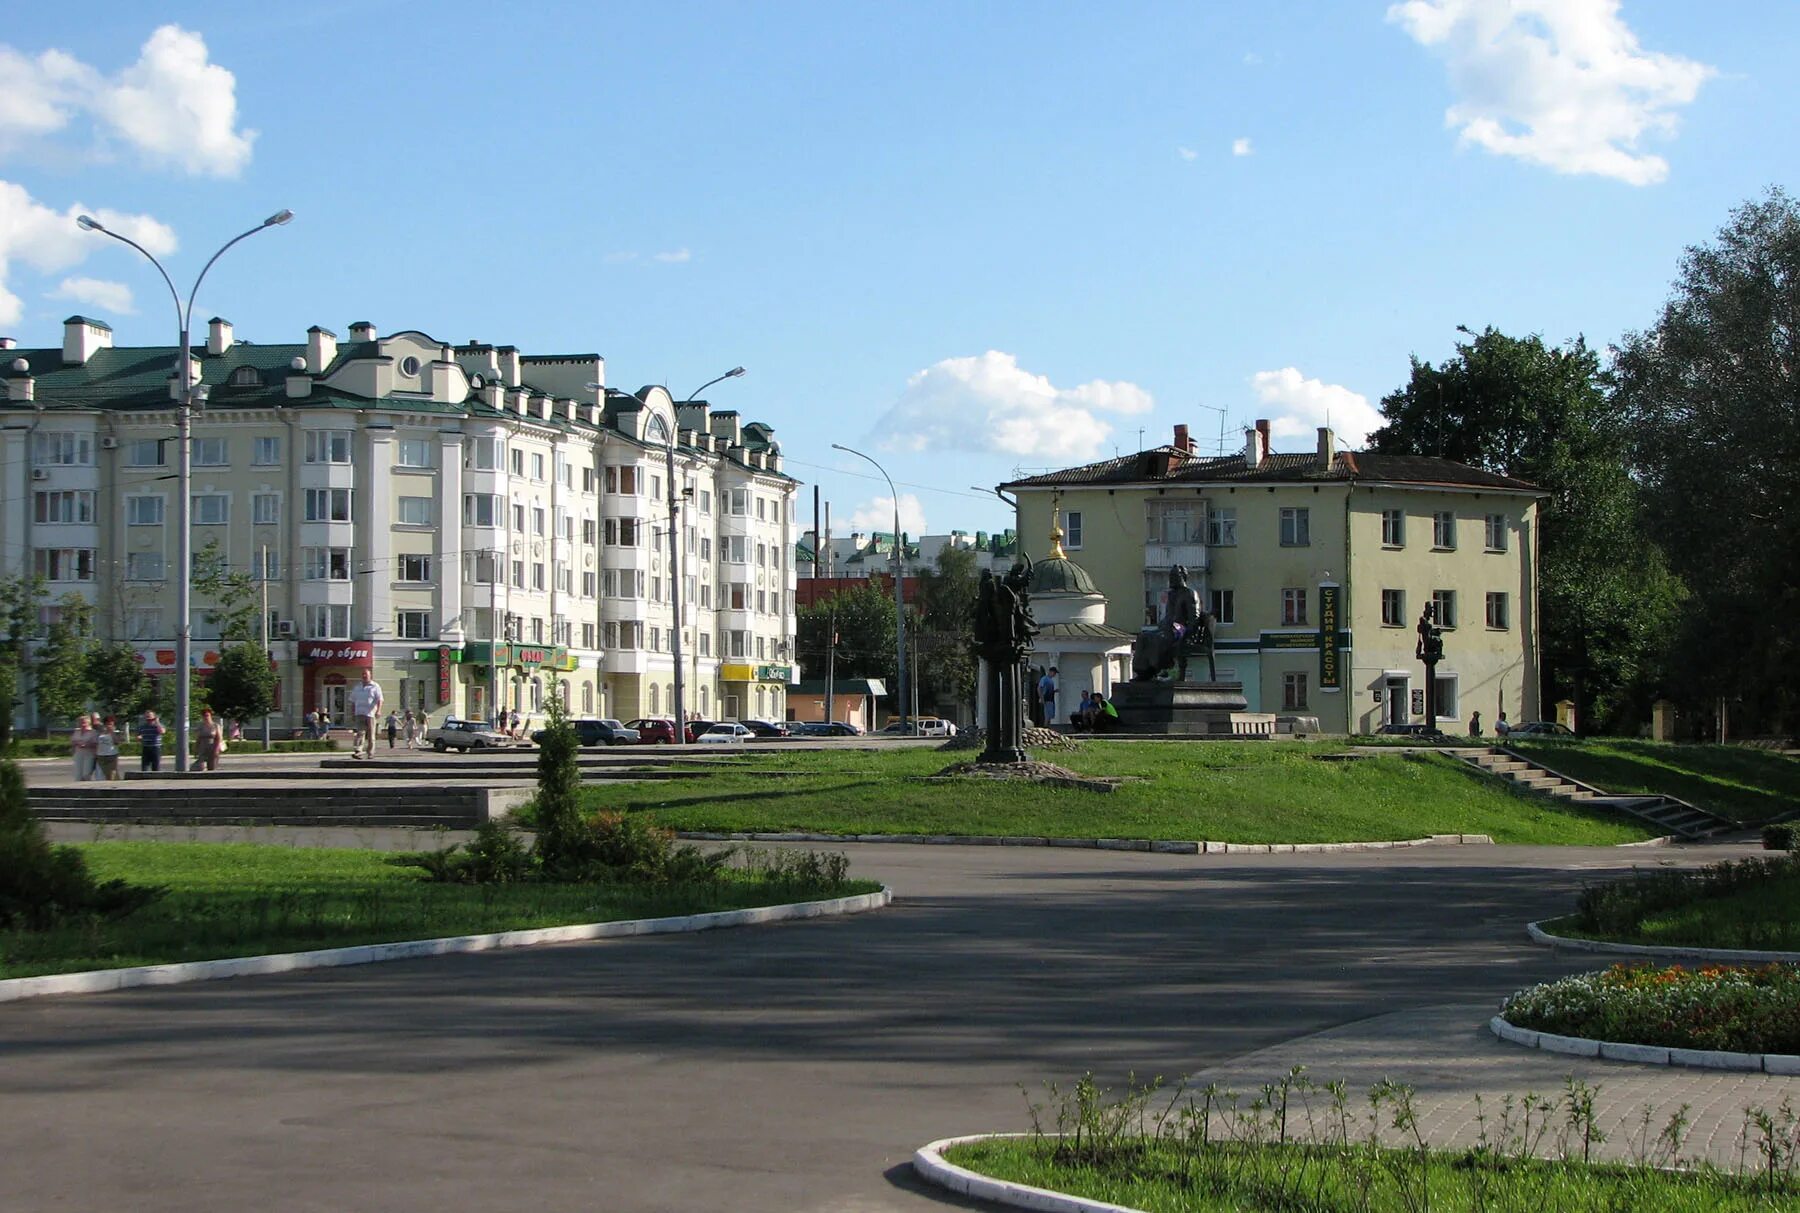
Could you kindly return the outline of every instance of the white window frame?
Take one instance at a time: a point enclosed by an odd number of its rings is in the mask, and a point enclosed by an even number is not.
[[[430,527],[434,525],[433,518],[434,497],[402,496],[398,498],[396,513],[396,525]]]
[[[190,439],[191,447],[191,467],[219,467],[228,466],[228,440],[224,437],[195,437]]]
[[[1441,628],[1453,630],[1457,627],[1457,591],[1440,589],[1433,591],[1432,600],[1434,622]]]
[[[425,610],[401,609],[396,611],[396,638],[404,640],[428,640],[437,638],[431,627],[431,611]]]
[[[1285,547],[1303,547],[1310,546],[1310,507],[1297,507],[1287,506],[1279,508],[1279,545]]]
[[[218,492],[192,494],[191,500],[190,523],[196,526],[229,526],[231,494]],[[211,503],[218,517],[206,517],[207,510],[203,507],[203,503]]]
[[[1485,616],[1487,629],[1501,631],[1510,630],[1510,595],[1503,591],[1498,592],[1490,591],[1485,595]]]
[[[253,494],[251,499],[252,509],[252,525],[261,526],[279,526],[281,522],[281,505],[282,497],[281,493],[259,492]]]
[[[1433,550],[1451,551],[1456,549],[1456,515],[1454,511],[1433,511]]]
[[[1387,627],[1403,627],[1407,626],[1404,589],[1384,588],[1380,590],[1381,600],[1381,624]],[[1389,611],[1390,603],[1395,607]]]
[[[1405,547],[1405,525],[1406,515],[1403,507],[1381,510],[1381,542],[1384,547],[1399,549]]]
[[[405,553],[397,556],[396,569],[396,580],[400,582],[415,583],[431,583],[433,558],[429,553]]]
[[[420,438],[398,439],[395,444],[395,467],[417,470],[430,470],[434,467],[433,458],[433,443],[428,439]]]
[[[1308,625],[1307,606],[1307,587],[1283,587],[1281,591],[1281,616],[1282,626],[1296,627]]]
[[[1508,549],[1508,533],[1507,518],[1505,514],[1492,513],[1485,515],[1485,551],[1492,553],[1505,553]]]
[[[306,430],[306,444],[304,462],[308,464],[351,465],[353,461],[353,431],[332,429]]]
[[[253,438],[253,447],[252,466],[275,466],[281,464],[281,436],[260,436]]]

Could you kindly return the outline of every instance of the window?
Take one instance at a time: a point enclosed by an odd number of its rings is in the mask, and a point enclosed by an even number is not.
[[[595,572],[589,570],[582,573],[582,596],[586,598],[592,598],[596,596],[597,584],[597,578]]]
[[[540,452],[532,452],[531,457],[531,477],[533,481],[541,482],[545,480],[546,461],[544,455]]]
[[[708,490],[702,489],[699,494],[700,512],[702,516],[710,516],[712,512],[712,493]]]
[[[740,658],[747,656],[748,638],[749,634],[741,630],[732,630],[730,634],[730,656]]]
[[[397,635],[400,639],[420,640],[433,639],[435,635],[431,628],[431,612],[423,610],[399,610],[396,615]]]
[[[524,476],[524,458],[525,452],[519,448],[513,448],[510,453],[510,466],[511,474],[517,476]]]
[[[1397,548],[1405,546],[1405,512],[1401,509],[1386,509],[1381,512],[1381,541],[1384,546]]]
[[[702,561],[710,562],[712,558],[712,539],[709,537],[702,537],[700,541],[700,556]]]
[[[759,521],[766,520],[765,508],[766,506],[766,500],[760,497],[756,497],[756,515]]]
[[[510,583],[513,588],[524,589],[525,563],[522,559],[516,559],[511,562],[511,574]]]
[[[568,594],[573,593],[573,574],[571,568],[567,564],[559,562],[555,565],[554,574],[554,583],[559,593]]]
[[[351,522],[351,490],[337,489],[305,489],[305,522]]]
[[[1236,527],[1237,519],[1236,507],[1210,509],[1208,516],[1207,533],[1207,543],[1212,546],[1235,546],[1237,541]]]
[[[1310,546],[1310,509],[1306,507],[1282,507],[1280,511],[1280,545],[1285,546]]]
[[[61,465],[66,466],[86,466],[92,463],[91,435],[66,432],[38,432],[33,434],[32,461],[35,466]]]
[[[304,461],[310,464],[351,464],[352,432],[347,430],[313,430],[306,433]]]
[[[1282,605],[1281,620],[1283,625],[1305,625],[1307,621],[1307,590],[1303,587],[1282,589]]]
[[[534,505],[531,510],[532,533],[540,538],[546,534],[546,510],[541,506]]]
[[[252,465],[261,466],[278,465],[281,461],[281,439],[278,435],[271,437],[257,437],[253,439],[253,448]]]
[[[597,631],[595,624],[585,622],[581,625],[582,631],[581,635],[582,639],[581,647],[592,650],[596,647]]]
[[[1487,514],[1485,521],[1485,549],[1490,552],[1506,552],[1508,544],[1508,535],[1507,520],[1505,514]]]
[[[619,624],[612,622],[607,622],[602,625],[602,643],[605,648],[611,650],[619,647]]]
[[[651,472],[649,479],[649,496],[653,499],[661,500],[662,496],[662,481],[661,476]]]
[[[1399,589],[1382,589],[1381,594],[1381,621],[1384,626],[1403,627],[1407,625],[1404,596],[1404,591]]]
[[[94,580],[96,553],[94,549],[34,549],[34,574],[48,581],[57,582],[71,581],[86,582]]]
[[[90,490],[63,490],[59,491],[41,491],[34,493],[34,522],[39,523],[89,523],[93,522],[94,492]]]
[[[261,575],[260,580],[269,581],[279,580],[281,574],[280,557],[279,553],[275,548],[265,545],[260,550]]]
[[[1456,546],[1455,514],[1449,511],[1442,511],[1433,513],[1433,542],[1436,549],[1453,550]]]
[[[125,466],[135,468],[166,466],[164,440],[156,439],[133,440],[125,444]]]
[[[1459,689],[1458,680],[1455,675],[1440,675],[1435,679],[1436,697],[1436,713],[1439,718],[1455,718],[1461,715],[1459,708]]]
[[[430,555],[422,554],[402,554],[398,561],[398,580],[405,582],[430,582],[432,578],[432,559]]]
[[[744,583],[732,583],[729,588],[728,608],[734,610],[745,610],[750,587]]]
[[[1307,707],[1308,675],[1303,672],[1285,672],[1282,676],[1282,703],[1284,711],[1302,710]]]
[[[126,497],[126,518],[128,525],[161,525],[165,519],[165,500],[162,496],[135,495]]]
[[[159,552],[133,552],[126,555],[126,576],[129,581],[163,581],[165,565],[163,554]]]
[[[492,437],[472,438],[468,443],[468,466],[477,470],[496,470],[503,465],[504,448],[500,440]]]
[[[525,526],[525,506],[520,502],[514,501],[512,505],[512,529],[516,532],[523,534]]]
[[[195,494],[191,499],[192,503],[191,522],[195,525],[223,525],[229,522],[229,494],[219,493]]]
[[[192,465],[197,467],[216,466],[223,466],[227,464],[227,441],[224,437],[191,438]]]
[[[1185,544],[1199,539],[1197,531],[1200,508],[1197,503],[1184,501],[1153,501],[1148,503],[1147,528],[1147,542],[1159,544]]]
[[[469,553],[470,580],[477,584],[495,585],[500,582],[502,574],[502,561],[499,553],[487,551]]]
[[[429,469],[433,466],[432,455],[432,442],[428,439],[401,439],[396,444],[396,466],[401,468],[422,469]]]
[[[587,545],[596,545],[598,532],[596,521],[591,518],[583,518],[582,523],[582,542]]]
[[[310,547],[301,549],[302,578],[306,580],[350,581],[351,563],[351,548]]]
[[[1209,611],[1217,625],[1230,625],[1235,623],[1235,595],[1232,589],[1214,589],[1209,591]]]
[[[731,488],[729,492],[728,513],[733,516],[743,516],[747,514],[748,492],[743,488]]]
[[[743,564],[748,562],[748,544],[745,536],[725,536],[722,541],[722,557],[726,562]]]
[[[619,546],[636,547],[640,541],[640,533],[642,529],[640,520],[633,518],[619,519]]]
[[[348,604],[311,604],[303,607],[303,626],[308,638],[323,639],[348,639],[350,627],[350,608]]]
[[[504,503],[502,497],[486,494],[464,494],[464,524],[472,526],[491,527],[503,525],[504,511]]]
[[[547,588],[546,577],[546,566],[542,561],[532,562],[532,589],[541,592]]]
[[[398,524],[412,526],[432,526],[433,500],[429,497],[399,497],[396,520]]]
[[[1432,599],[1435,620],[1439,627],[1452,629],[1457,626],[1456,609],[1456,592],[1452,590],[1434,590]]]
[[[541,644],[545,643],[544,628],[544,620],[539,617],[535,617],[530,620],[530,643]]]
[[[159,639],[163,636],[162,625],[162,612],[160,608],[132,608],[127,610],[125,621],[127,638],[133,640]]]
[[[1509,628],[1509,595],[1504,592],[1490,592],[1486,594],[1485,610],[1487,627],[1498,630],[1505,630]]]
[[[585,494],[592,494],[595,490],[595,473],[593,468],[583,467],[581,471],[581,491]],[[592,648],[591,644],[585,647]]]
[[[701,631],[697,637],[699,653],[702,657],[711,657],[711,632]]]

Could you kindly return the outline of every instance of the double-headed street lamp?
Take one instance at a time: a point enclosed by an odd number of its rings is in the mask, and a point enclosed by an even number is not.
[[[893,570],[896,613],[897,694],[902,736],[906,733],[908,725],[907,673],[903,603],[903,548],[898,507],[898,496],[891,479],[881,465],[867,454],[833,442],[832,448],[858,456],[876,467],[888,484],[894,505],[893,554]]]
[[[178,571],[176,576],[178,628],[176,642],[177,687],[176,720],[176,770],[184,773],[189,767],[188,751],[191,702],[191,595],[192,553],[191,492],[192,469],[191,458],[192,410],[196,393],[191,364],[191,317],[197,292],[208,271],[226,251],[239,242],[267,228],[287,224],[293,217],[293,212],[284,208],[253,228],[229,240],[208,259],[194,283],[185,305],[168,273],[155,256],[131,238],[110,229],[91,216],[83,214],[76,221],[82,229],[112,237],[141,253],[158,271],[171,293],[178,321],[177,371],[179,379],[177,415],[178,445]]]
[[[675,671],[674,689],[677,730],[685,742],[685,722],[682,717],[684,706],[684,685],[682,671],[681,639],[682,621],[678,586],[682,578],[683,570],[679,545],[679,497],[675,482],[674,444],[679,432],[679,418],[666,448],[668,487],[668,506],[670,519],[671,601],[674,617],[671,653]],[[691,402],[709,387],[725,380],[746,375],[746,368],[738,366],[708,381],[692,392],[681,403]],[[696,642],[695,681],[698,681],[698,646]]]

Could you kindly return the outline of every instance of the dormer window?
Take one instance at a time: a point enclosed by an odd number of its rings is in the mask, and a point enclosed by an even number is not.
[[[261,386],[262,382],[261,376],[257,368],[245,366],[234,369],[228,381],[228,385],[232,387],[254,387]]]
[[[419,359],[414,356],[405,356],[400,363],[400,372],[407,377],[415,377],[419,374],[421,367]]]

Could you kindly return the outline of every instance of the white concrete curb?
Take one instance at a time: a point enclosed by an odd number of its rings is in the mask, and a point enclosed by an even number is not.
[[[0,1003],[47,995],[93,993],[148,986],[168,985],[453,954],[655,934],[690,932],[863,912],[887,906],[892,898],[891,889],[885,886],[878,892],[843,898],[654,919],[582,924],[498,933],[397,942],[300,952],[0,980]]]
[[[916,1173],[927,1181],[974,1198],[1045,1213],[1141,1213],[1128,1207],[1074,1196],[981,1175],[943,1159],[942,1152],[961,1144],[1026,1135],[1020,1134],[983,1134],[937,1140],[915,1151],[912,1164]]]
[[[1543,924],[1551,919],[1527,924],[1527,931],[1534,942],[1555,948],[1586,952],[1633,955],[1648,958],[1683,959],[1736,963],[1800,963],[1800,952],[1786,951],[1764,951],[1673,946],[1640,945],[1558,936],[1543,929]]]
[[[847,835],[794,832],[785,833],[678,831],[679,839],[694,841],[845,843],[876,843],[928,845],[1050,847],[1185,854],[1271,854],[1353,852],[1441,845],[1494,845],[1491,836],[1483,834],[1439,834],[1417,839],[1332,843],[1264,844],[1136,839],[1015,836],[880,834]]]
[[[1568,1055],[1663,1065],[1677,1065],[1697,1068],[1757,1072],[1787,1076],[1800,1075],[1800,1056],[1691,1049],[1610,1042],[1554,1034],[1516,1027],[1497,1014],[1489,1020],[1489,1029],[1500,1039],[1545,1051]]]

